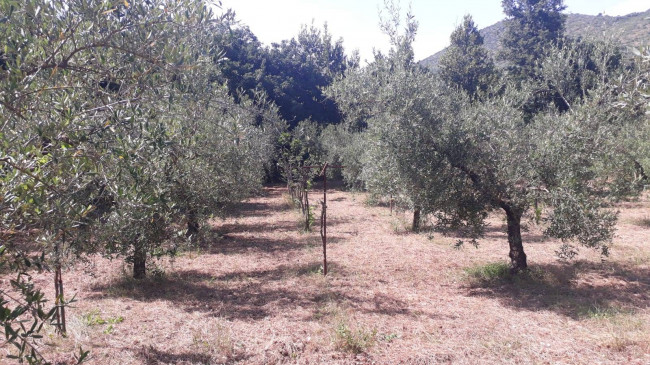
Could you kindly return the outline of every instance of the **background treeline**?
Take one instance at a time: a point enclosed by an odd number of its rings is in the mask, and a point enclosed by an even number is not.
[[[348,68],[357,68],[359,63],[357,55],[349,56],[345,54],[342,38],[334,41],[325,23],[322,29],[313,24],[301,27],[297,37],[267,46],[262,45],[248,27],[238,22],[233,13],[228,13],[224,26],[228,28],[218,35],[220,43],[224,45],[221,67],[222,73],[230,94],[235,96],[242,92],[252,98],[255,92],[263,91],[278,107],[279,113],[288,123],[290,127],[294,127],[301,121],[309,119],[319,124],[339,123],[342,117],[336,103],[323,95],[323,89],[331,84],[336,77],[341,77]]]
[[[90,254],[124,258],[132,266],[134,278],[145,278],[149,260],[201,242],[207,219],[227,215],[237,203],[258,192],[264,181],[279,178],[308,190],[316,174],[301,167],[329,162],[346,165],[341,174],[347,185],[413,210],[413,230],[427,218],[439,231],[455,230],[474,243],[483,234],[488,213],[499,210],[506,217],[509,249],[513,273],[528,268],[521,235],[522,220],[530,219],[544,227],[546,234],[564,240],[558,254],[570,258],[579,251],[574,241],[607,254],[617,216],[611,204],[618,199],[636,194],[648,181],[647,172],[650,167],[648,107],[650,56],[643,48],[627,54],[617,45],[566,38],[562,0],[503,0],[507,28],[496,60],[483,48],[484,41],[470,15],[451,35],[451,45],[435,73],[414,62],[412,47],[418,24],[409,13],[402,22],[398,5],[387,1],[387,16],[380,24],[394,46],[387,54],[376,52],[374,62],[360,66],[357,54],[346,55],[342,40],[333,41],[326,27],[304,26],[293,39],[265,47],[231,11],[197,0],[150,0],[138,2],[95,0],[0,0],[0,271],[16,274],[10,288],[0,288],[0,318],[6,346],[16,345],[18,358],[34,363],[45,361],[38,352],[38,331],[51,319],[65,333],[65,305],[71,302],[62,289],[61,270]],[[42,292],[31,283],[29,273],[33,268],[51,270],[57,279],[55,307],[48,311]]]

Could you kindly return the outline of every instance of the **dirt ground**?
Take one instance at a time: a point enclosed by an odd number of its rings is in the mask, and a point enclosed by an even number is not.
[[[495,215],[480,246],[452,247],[459,238],[430,232],[416,234],[408,231],[409,212],[391,213],[386,206],[368,206],[366,194],[338,191],[328,193],[329,276],[321,275],[322,246],[317,228],[310,234],[299,231],[300,213],[290,206],[283,188],[265,188],[264,195],[244,203],[238,217],[214,222],[214,238],[209,245],[157,263],[156,271],[144,282],[130,280],[128,270],[121,261],[96,258],[63,273],[68,296],[75,293],[78,301],[68,310],[69,336],[62,340],[49,327],[41,347],[48,356],[63,363],[79,345],[91,351],[90,364],[278,364],[650,364],[650,198],[622,204],[618,232],[608,259],[583,248],[577,260],[569,263],[559,262],[554,253],[560,243],[544,238],[539,227],[531,224],[523,239],[532,273],[521,279],[490,274],[503,268],[508,251],[503,217]],[[36,282],[53,298],[50,273],[36,275]],[[321,196],[314,191],[311,200],[316,203]]]

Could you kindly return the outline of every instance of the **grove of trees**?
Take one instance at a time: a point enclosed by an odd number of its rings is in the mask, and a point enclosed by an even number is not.
[[[617,199],[638,192],[645,176],[638,159],[643,157],[628,146],[630,140],[639,140],[634,131],[647,130],[647,101],[639,86],[648,74],[640,77],[634,67],[647,67],[647,61],[623,62],[620,49],[612,45],[563,38],[564,6],[561,1],[530,0],[521,2],[503,1],[504,11],[510,18],[503,40],[505,69],[498,73],[481,46],[482,40],[469,16],[451,36],[452,47],[442,60],[439,75],[410,62],[408,44],[393,42],[393,52],[360,70],[353,70],[331,87],[330,93],[346,116],[344,132],[351,136],[339,140],[360,140],[364,147],[363,154],[348,154],[339,151],[352,148],[335,143],[331,148],[346,165],[362,166],[358,177],[368,190],[383,196],[397,196],[414,210],[413,229],[418,229],[421,216],[432,215],[435,228],[459,230],[472,242],[482,235],[488,213],[498,209],[505,215],[512,272],[519,272],[528,268],[521,235],[522,218],[529,215],[545,227],[545,234],[562,240],[564,244],[557,252],[563,257],[573,257],[577,252],[576,242],[607,254],[617,216],[610,204]],[[411,40],[416,26],[407,24],[402,37],[395,37],[399,24],[395,23],[390,34],[391,39]]]
[[[125,1],[31,1],[0,1],[0,33],[4,44],[1,52],[0,127],[0,210],[3,264],[19,274],[12,284],[25,298],[12,301],[3,288],[2,303],[4,334],[29,361],[39,361],[39,354],[28,344],[47,317],[62,316],[66,301],[62,285],[57,285],[57,307],[53,314],[40,310],[42,295],[33,291],[27,268],[37,265],[57,272],[84,254],[118,255],[132,264],[134,278],[144,278],[148,258],[170,253],[199,233],[200,224],[211,217],[223,215],[232,206],[260,188],[277,137],[287,128],[274,107],[264,100],[239,94],[237,102],[222,82],[219,64],[224,49],[214,38],[224,19],[215,15],[207,3],[192,1],[145,1],[131,4]],[[24,314],[33,313],[33,326],[26,326],[19,318]],[[29,256],[36,252],[44,253],[35,258]]]
[[[530,218],[544,227],[545,234],[563,240],[557,254],[568,259],[578,253],[577,243],[607,254],[617,217],[613,202],[638,193],[647,182],[650,165],[649,124],[650,55],[646,49],[626,53],[615,45],[565,38],[562,0],[503,0],[508,21],[498,68],[486,51],[476,25],[469,14],[451,35],[451,47],[435,73],[414,62],[412,47],[418,24],[410,14],[402,25],[398,7],[388,2],[389,17],[380,24],[394,46],[388,54],[376,53],[374,61],[362,67],[356,54],[346,55],[342,40],[333,41],[327,27],[304,26],[295,38],[265,47],[231,12],[207,1],[185,0],[108,1],[104,0],[0,0],[0,272],[15,275],[11,288],[0,288],[0,319],[6,344],[15,345],[18,358],[33,364],[45,361],[34,342],[46,321],[64,322],[65,306],[73,300],[65,296],[60,272],[91,253],[121,258],[131,265],[134,279],[145,278],[149,261],[200,241],[207,220],[226,216],[236,204],[259,191],[264,181],[282,178],[289,183],[309,184],[315,175],[302,176],[303,166],[328,162],[345,165],[342,175],[348,186],[392,199],[413,211],[413,229],[417,231],[426,217],[437,231],[455,230],[475,245],[484,233],[489,213],[497,211],[505,217],[512,273],[524,272],[528,266],[521,233],[523,220]],[[55,306],[50,310],[41,291],[29,279],[33,269],[51,270],[57,279]],[[81,349],[79,362],[88,354]]]

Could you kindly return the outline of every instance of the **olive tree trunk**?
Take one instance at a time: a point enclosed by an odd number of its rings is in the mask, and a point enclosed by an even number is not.
[[[521,219],[523,211],[520,209],[508,206],[504,206],[503,209],[505,210],[507,217],[507,227],[509,247],[509,256],[511,260],[511,273],[517,273],[527,269],[527,262],[523,247],[521,233]]]
[[[412,228],[413,232],[419,232],[420,228],[421,212],[421,207],[419,206],[415,206],[414,209]]]
[[[144,279],[146,276],[146,251],[142,245],[136,245],[135,248],[133,258],[133,275],[134,279]]]
[[[200,226],[196,212],[192,210],[190,210],[187,215],[187,228],[186,237],[195,237],[198,235]]]

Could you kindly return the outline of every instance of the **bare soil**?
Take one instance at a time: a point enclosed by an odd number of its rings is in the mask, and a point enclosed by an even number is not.
[[[507,262],[505,219],[496,213],[491,219],[487,235],[477,247],[453,248],[459,238],[432,232],[410,233],[410,212],[392,213],[385,206],[368,206],[366,194],[335,190],[328,193],[329,276],[321,275],[322,248],[319,232],[301,233],[299,212],[291,207],[282,187],[269,187],[262,196],[244,203],[237,217],[213,223],[212,239],[203,247],[157,263],[156,271],[143,281],[129,279],[129,269],[120,261],[95,257],[63,273],[68,297],[75,293],[78,301],[68,310],[69,336],[61,339],[49,327],[41,347],[48,356],[63,364],[80,345],[92,352],[89,364],[433,364],[650,364],[650,199],[621,204],[618,231],[609,258],[584,248],[574,262],[559,262],[555,253],[561,243],[543,237],[541,228],[531,222],[523,239],[532,273],[524,278],[476,278],[472,273]],[[51,272],[34,276],[52,299]],[[310,199],[314,203],[323,197],[315,191]]]

